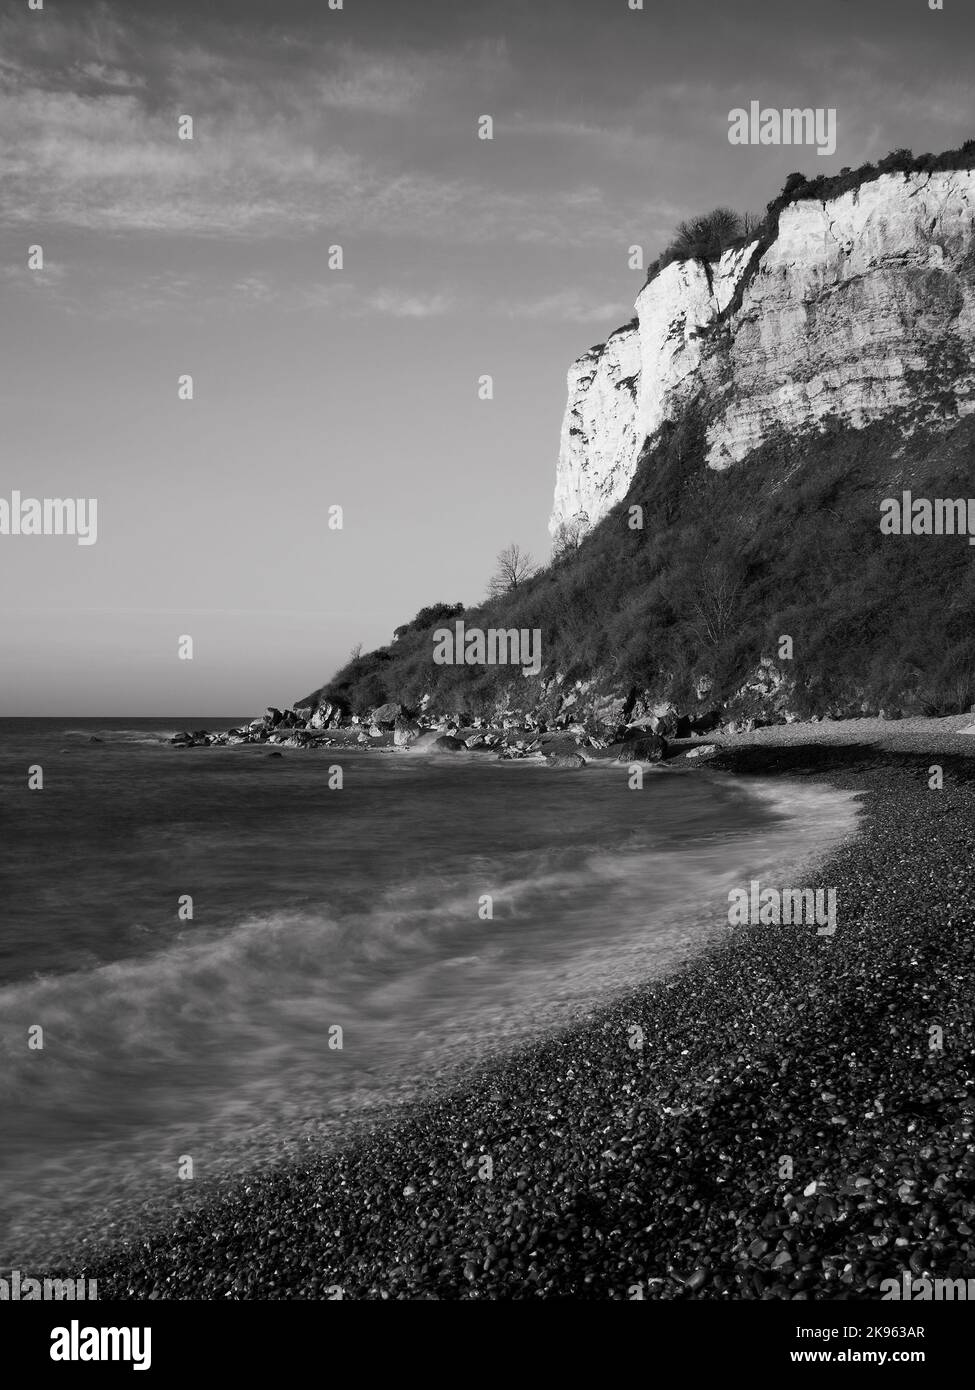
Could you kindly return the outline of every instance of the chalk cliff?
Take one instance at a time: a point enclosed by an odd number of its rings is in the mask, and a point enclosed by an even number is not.
[[[837,422],[857,430],[883,418],[898,420],[907,436],[914,429],[948,427],[975,408],[975,171],[956,169],[885,173],[831,198],[804,197],[784,205],[754,242],[726,251],[719,261],[675,260],[649,281],[636,300],[637,319],[582,355],[570,369],[550,532],[564,522],[590,529],[626,494],[644,444],[695,401],[706,421],[706,462],[714,470],[737,464],[780,431],[801,435]]]

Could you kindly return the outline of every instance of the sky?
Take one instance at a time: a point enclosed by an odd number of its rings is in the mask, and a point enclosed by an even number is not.
[[[906,145],[917,153],[954,147],[975,133],[970,101],[975,6],[955,0],[932,12],[928,0],[647,0],[641,12],[624,0],[345,0],[341,11],[320,0],[141,0],[136,4],[4,0],[0,23],[0,496],[97,498],[97,543],[82,547],[73,536],[0,535],[0,715],[237,715],[294,703],[334,673],[355,645],[380,646],[425,604],[482,599],[499,549],[514,541],[544,561],[569,363],[630,317],[645,274],[627,264],[633,244],[651,261],[681,218],[720,204],[761,212],[792,171],[833,173]],[[837,151],[728,144],[728,112],[750,103],[837,109]],[[28,269],[29,247],[43,247],[43,270]],[[179,399],[179,377],[193,376],[193,400]],[[478,399],[481,376],[493,377],[494,399]],[[493,140],[477,138],[481,116],[492,116]],[[177,137],[183,115],[193,116],[193,140]],[[184,636],[193,637],[193,660],[179,659]],[[342,269],[329,267],[332,246],[342,246]],[[328,527],[333,506],[342,507],[342,529]]]

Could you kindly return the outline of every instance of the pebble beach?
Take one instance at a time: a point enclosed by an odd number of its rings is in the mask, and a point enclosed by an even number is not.
[[[99,1297],[126,1299],[590,1299],[819,1300],[880,1299],[883,1281],[910,1274],[960,1279],[975,1276],[975,1076],[975,924],[971,840],[975,811],[975,739],[958,735],[969,718],[783,726],[718,740],[707,766],[731,774],[819,781],[862,794],[860,831],[803,880],[803,887],[837,889],[840,928],[829,938],[803,926],[740,927],[671,976],[632,988],[566,1031],[518,1050],[442,1095],[394,1112],[354,1141],[234,1182],[142,1229],[127,1229],[66,1252],[62,1267],[98,1280]],[[943,768],[943,788],[929,786],[933,763]]]

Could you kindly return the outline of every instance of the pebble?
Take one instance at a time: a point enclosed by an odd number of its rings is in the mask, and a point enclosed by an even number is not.
[[[967,1278],[975,1264],[975,1159],[970,1142],[975,1094],[972,999],[975,994],[975,904],[970,893],[970,826],[975,818],[975,758],[943,752],[944,790],[927,789],[929,752],[895,754],[853,746],[747,748],[709,761],[727,771],[818,779],[865,793],[861,831],[802,884],[837,889],[841,925],[828,941],[810,932],[741,929],[670,977],[634,987],[567,1031],[522,1048],[435,1098],[395,1112],[374,1134],[233,1181],[151,1225],[139,1214],[63,1253],[62,1270],[98,1279],[101,1298],[293,1299],[338,1285],[346,1299],[630,1299],[634,1285],[649,1299],[879,1299],[881,1281],[921,1269],[938,1277]],[[492,1181],[479,1181],[463,1160],[485,1152],[494,1159]],[[643,1030],[645,1064],[627,1046],[633,1023]],[[929,1047],[933,1024],[944,1030],[941,1050]]]

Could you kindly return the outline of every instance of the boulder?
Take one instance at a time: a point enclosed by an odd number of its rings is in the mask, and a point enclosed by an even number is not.
[[[654,733],[664,737],[673,737],[677,726],[677,715],[668,714],[651,716],[647,722],[647,727]]]
[[[656,762],[664,760],[667,756],[668,746],[666,741],[662,736],[652,733],[629,738],[625,741],[617,758],[617,762]]]
[[[438,730],[429,730],[421,733],[409,743],[409,752],[430,752],[434,744],[441,735]]]
[[[327,727],[338,711],[336,706],[330,702],[322,702],[308,719],[308,726],[313,729],[322,729]]]
[[[381,727],[386,726],[393,728],[397,720],[403,716],[402,706],[397,703],[388,702],[373,710],[371,720],[373,724]]]
[[[579,769],[586,766],[586,760],[579,753],[556,752],[549,754],[546,758],[546,764],[551,767],[562,769]]]
[[[721,732],[731,735],[751,733],[758,729],[768,726],[769,720],[758,717],[742,717],[731,721],[722,727]]]
[[[437,752],[450,752],[467,751],[465,743],[454,735],[446,734],[436,728],[419,734],[409,745],[409,751],[426,753]]]
[[[593,731],[599,734],[615,730],[625,725],[626,719],[632,707],[632,702],[621,696],[607,696],[592,703],[591,720]]]
[[[394,731],[394,747],[408,747],[420,734],[420,726],[413,721],[401,718],[395,720]]]

